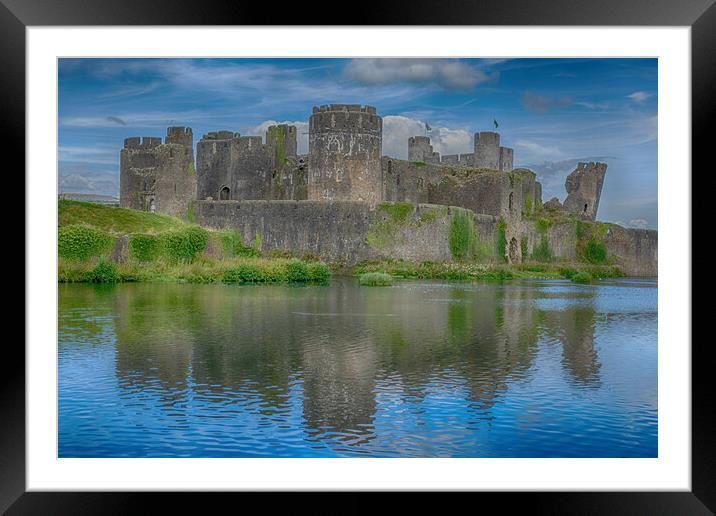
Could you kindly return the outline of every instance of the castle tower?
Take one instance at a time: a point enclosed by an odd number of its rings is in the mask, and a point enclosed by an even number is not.
[[[563,208],[568,211],[589,220],[595,220],[597,214],[602,188],[607,167],[607,163],[591,162],[587,163],[579,162],[575,170],[566,177],[565,186],[568,194],[563,204]]]
[[[475,164],[475,168],[487,168],[495,170],[499,170],[500,146],[500,135],[495,132],[480,132],[474,134],[474,142]]]
[[[165,144],[159,137],[132,137],[124,140],[124,147],[120,153],[120,206],[141,210],[158,212],[182,218],[188,218],[190,204],[196,197],[196,176],[194,162],[192,129],[183,127],[169,127],[167,133]]]
[[[313,108],[309,124],[308,191],[308,200],[352,200],[376,203],[382,201],[382,172],[381,165],[382,143],[382,118],[377,115],[375,107],[356,105],[332,104]]]
[[[416,136],[414,137],[410,137],[408,141],[408,160],[414,162],[436,163],[440,162],[440,155],[438,152],[434,152],[431,143],[430,138],[426,136]]]
[[[513,148],[500,147],[500,137],[499,133],[493,132],[480,132],[474,134],[474,166],[477,168],[487,168],[501,171],[508,172],[513,170]]]
[[[274,168],[279,168],[287,163],[289,157],[297,157],[297,134],[296,127],[283,124],[278,125],[269,126],[266,133],[266,144],[271,150],[274,161]]]

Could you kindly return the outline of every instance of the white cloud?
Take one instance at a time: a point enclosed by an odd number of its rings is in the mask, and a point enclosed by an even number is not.
[[[398,82],[427,83],[434,83],[444,88],[464,90],[471,89],[479,84],[497,77],[497,74],[489,75],[481,69],[477,67],[458,60],[436,59],[418,59],[414,58],[388,59],[384,58],[378,59],[361,58],[352,60],[346,65],[345,72],[346,76],[359,83],[367,85],[382,85]]]
[[[403,116],[394,116],[390,115],[383,117],[383,154],[400,159],[407,159],[408,137],[426,134],[424,121]],[[434,150],[443,154],[450,154],[467,153],[472,151],[472,134],[464,129],[453,129],[433,126],[429,134]]]
[[[653,96],[653,94],[648,92],[642,91],[635,91],[626,97],[638,103],[642,103],[645,101],[649,98]]]
[[[113,172],[82,170],[74,169],[76,170],[61,170],[59,176],[59,192],[90,193],[110,195],[117,195],[119,189],[117,173]]]
[[[519,157],[519,161],[529,163],[543,161],[552,161],[564,157],[564,153],[557,146],[551,145],[544,145],[533,141],[520,139],[515,142],[515,154]]]
[[[644,229],[648,227],[648,221],[644,219],[633,219],[629,221],[629,227],[634,228],[639,228]]]
[[[105,145],[89,146],[69,146],[63,145],[58,148],[58,157],[60,162],[78,162],[86,164],[118,164],[119,160],[119,147],[113,147]]]

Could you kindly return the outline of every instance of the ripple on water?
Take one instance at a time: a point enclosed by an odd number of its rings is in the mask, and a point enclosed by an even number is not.
[[[58,369],[59,451],[61,457],[402,457],[655,456],[657,448],[657,291],[655,282],[620,280],[582,286],[560,281],[498,283],[402,282],[392,289],[362,289],[353,282],[338,279],[329,288],[227,288],[211,285],[123,285],[99,292],[85,286],[60,289]]]

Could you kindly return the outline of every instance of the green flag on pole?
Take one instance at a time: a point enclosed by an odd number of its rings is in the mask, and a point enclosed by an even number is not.
[[[493,123],[496,130],[499,126],[498,123],[495,118],[493,118]]]

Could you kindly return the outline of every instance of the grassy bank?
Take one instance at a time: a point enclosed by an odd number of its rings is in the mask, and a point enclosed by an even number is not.
[[[381,272],[397,278],[410,279],[477,280],[502,280],[528,278],[557,279],[569,279],[578,282],[587,283],[594,279],[621,277],[625,276],[618,267],[604,265],[561,263],[539,264],[517,264],[513,265],[448,262],[424,262],[419,264],[401,261],[381,261],[377,262],[364,262],[353,269],[354,275]]]
[[[173,262],[162,260],[144,263],[133,262],[117,263],[101,260],[96,262],[59,259],[58,268],[58,281],[70,283],[75,282],[155,282],[260,284],[297,283],[328,284],[332,272],[328,266],[319,262],[306,262],[295,259],[249,257],[239,257],[220,259],[201,257],[189,263]]]
[[[58,207],[58,226],[87,225],[102,231],[118,234],[147,233],[158,233],[169,230],[178,229],[188,226],[188,224],[179,219],[165,215],[136,210],[79,201],[65,200],[60,200]]]
[[[100,282],[104,283],[150,281],[201,283],[304,283],[325,284],[330,281],[331,271],[327,265],[314,259],[301,260],[286,253],[272,253],[262,257],[260,235],[248,244],[236,230],[210,230],[164,215],[74,201],[60,201],[58,217],[58,282]]]

